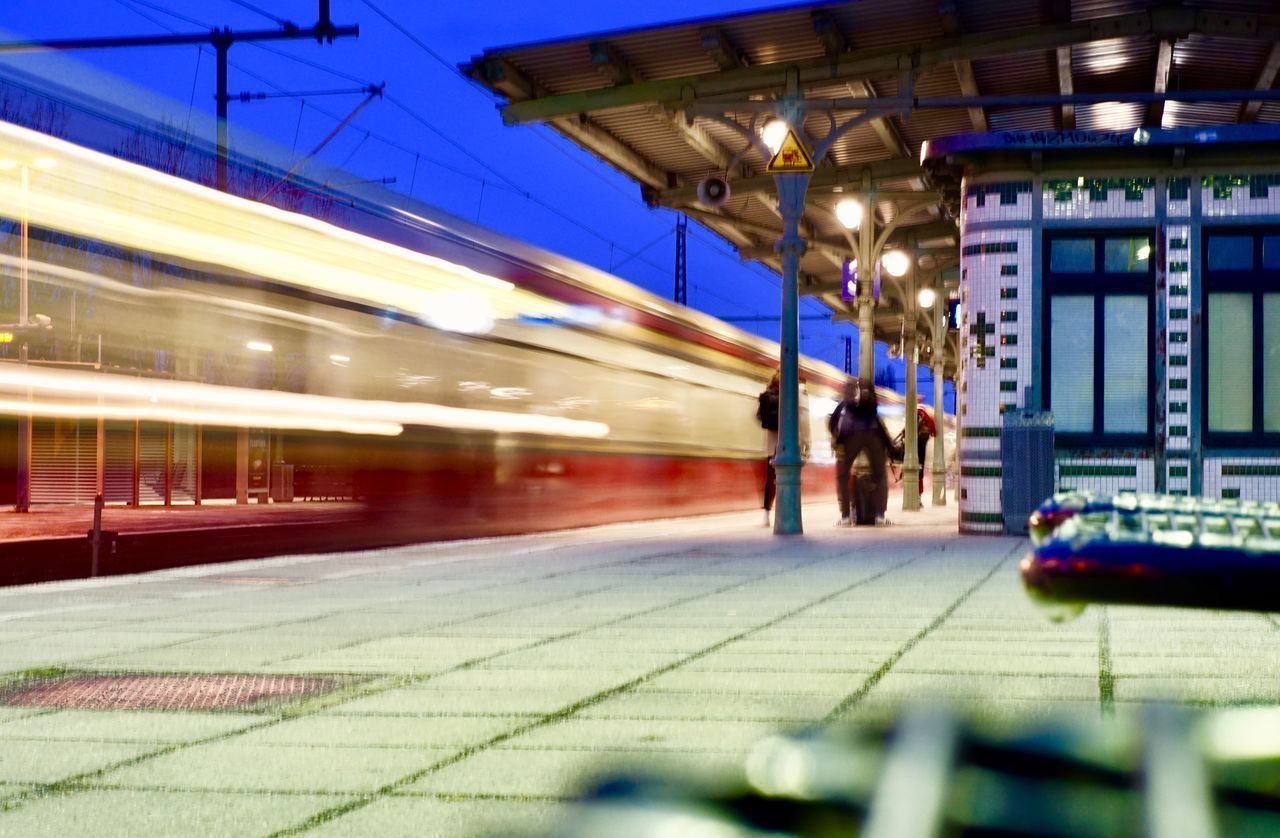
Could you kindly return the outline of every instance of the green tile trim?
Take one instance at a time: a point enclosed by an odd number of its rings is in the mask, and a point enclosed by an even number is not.
[[[1188,426],[1177,425],[1171,425],[1169,428],[1169,437],[1188,437]]]
[[[1257,464],[1253,465],[1223,465],[1221,471],[1222,476],[1240,476],[1247,477],[1280,476],[1280,464],[1270,464],[1264,465]]]
[[[1018,318],[1018,312],[1015,310],[1002,310],[1000,314],[1000,322],[1017,322]]]
[[[999,388],[1001,392],[1017,392],[1017,381],[1003,380],[999,382]]]
[[[960,516],[961,521],[971,523],[998,524],[1003,525],[1004,522],[1002,513],[984,513],[963,511]]]
[[[1169,310],[1169,319],[1187,319],[1189,315],[1188,309],[1184,308],[1173,308]]]
[[[1240,488],[1223,488],[1221,491],[1221,498],[1226,499],[1238,499],[1240,496]]]
[[[1184,250],[1188,249],[1188,239],[1181,237],[1176,237],[1168,239],[1168,250]]]
[[[1182,489],[1174,489],[1168,491],[1168,494],[1175,496],[1188,496],[1189,493],[1188,490]]]
[[[1017,334],[1006,334],[1000,336],[1000,344],[1010,346],[1017,345]]]
[[[1184,402],[1171,402],[1169,405],[1169,413],[1184,414],[1188,412],[1188,403]]]
[[[1137,465],[1126,466],[1122,465],[1074,465],[1062,464],[1060,468],[1060,477],[1066,477],[1071,476],[1082,477],[1137,477]]]
[[[1000,266],[1000,276],[1018,276],[1018,266],[1015,264],[1006,264]]]
[[[1169,366],[1182,367],[1188,366],[1188,357],[1185,355],[1169,355]]]
[[[1000,369],[1016,369],[1018,359],[1015,357],[1000,358]]]
[[[1167,182],[1169,200],[1181,201],[1189,199],[1190,177],[1170,177]],[[1185,248],[1185,239],[1176,239],[1172,241],[1182,241]]]
[[[1016,204],[1018,194],[1032,193],[1032,181],[1012,181],[1010,182],[999,182],[972,184],[966,187],[966,198],[971,196],[975,198],[975,204],[978,208],[985,206],[987,195],[993,195],[998,196],[1000,205]]]
[[[1171,378],[1169,381],[1169,385],[1170,389],[1187,389],[1188,385],[1188,379],[1184,378]]]
[[[1213,199],[1220,200],[1232,197],[1234,189],[1247,186],[1249,190],[1249,198],[1254,199],[1266,199],[1271,186],[1280,185],[1280,174],[1260,174],[1256,175],[1231,175],[1203,176],[1201,182],[1202,188],[1212,188]]]
[[[998,439],[1001,435],[1001,428],[988,426],[963,426],[961,429],[961,436],[969,438],[994,438]]]
[[[1185,272],[1189,270],[1189,262],[1183,261],[1178,262],[1170,262],[1168,270],[1171,272]]]
[[[993,478],[1002,476],[1002,468],[999,466],[969,466],[961,465],[961,477]]]
[[[1017,241],[1010,241],[1008,242],[990,242],[967,245],[962,249],[962,255],[966,256],[999,253],[1017,253]]]
[[[1018,287],[1002,287],[1000,290],[1000,299],[1018,299]]]
[[[1185,477],[1189,476],[1189,467],[1186,465],[1169,465],[1168,472],[1169,477]]]
[[[1169,338],[1170,342],[1176,344],[1183,343],[1187,343],[1189,338],[1188,333],[1184,331],[1169,332]]]
[[[1189,292],[1189,286],[1184,284],[1180,284],[1178,285],[1171,285],[1169,288],[1169,292],[1171,296],[1187,296]]]

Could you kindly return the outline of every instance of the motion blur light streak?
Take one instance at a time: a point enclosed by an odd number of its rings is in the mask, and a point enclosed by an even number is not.
[[[610,428],[603,423],[536,414],[520,414],[415,402],[352,399],[275,391],[264,391],[191,382],[129,378],[104,374],[0,365],[0,394],[12,400],[0,402],[0,413],[79,417],[138,418],[209,425],[252,426],[388,435],[400,435],[405,424],[466,430],[595,438],[607,436]]]

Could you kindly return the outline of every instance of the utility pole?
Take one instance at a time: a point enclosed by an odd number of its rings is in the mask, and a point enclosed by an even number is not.
[[[190,44],[209,44],[216,53],[217,170],[217,188],[224,192],[226,188],[228,104],[232,98],[227,89],[228,51],[236,43],[314,38],[319,43],[332,43],[336,37],[359,36],[358,25],[337,26],[330,21],[330,0],[319,0],[319,20],[311,27],[305,29],[286,21],[280,29],[235,31],[227,27],[214,29],[208,32],[185,34],[59,39],[44,41],[20,41],[0,42],[0,52],[13,52],[167,46]]]
[[[687,305],[687,216],[682,213],[678,217],[676,229],[674,283],[674,301],[681,305]]]

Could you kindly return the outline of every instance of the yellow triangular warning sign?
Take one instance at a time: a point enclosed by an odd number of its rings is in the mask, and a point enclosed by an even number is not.
[[[811,156],[799,139],[793,129],[788,129],[785,139],[766,167],[766,172],[771,174],[788,173],[811,173],[816,169]]]

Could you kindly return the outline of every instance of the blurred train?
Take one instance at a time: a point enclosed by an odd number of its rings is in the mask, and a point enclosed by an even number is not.
[[[218,191],[0,121],[0,310],[0,411],[0,503],[13,503],[18,489],[19,416],[31,416],[30,498],[33,504],[84,504],[100,491],[108,504],[199,503],[222,500],[357,500],[423,538],[450,538],[742,509],[760,504],[764,435],[755,419],[756,397],[776,366],[777,345],[638,289],[614,277],[416,204],[393,205],[357,199],[330,202],[322,219]],[[828,364],[802,359],[803,491],[832,495],[833,460],[825,425],[846,377]],[[900,396],[882,392],[891,421],[901,422]]]

